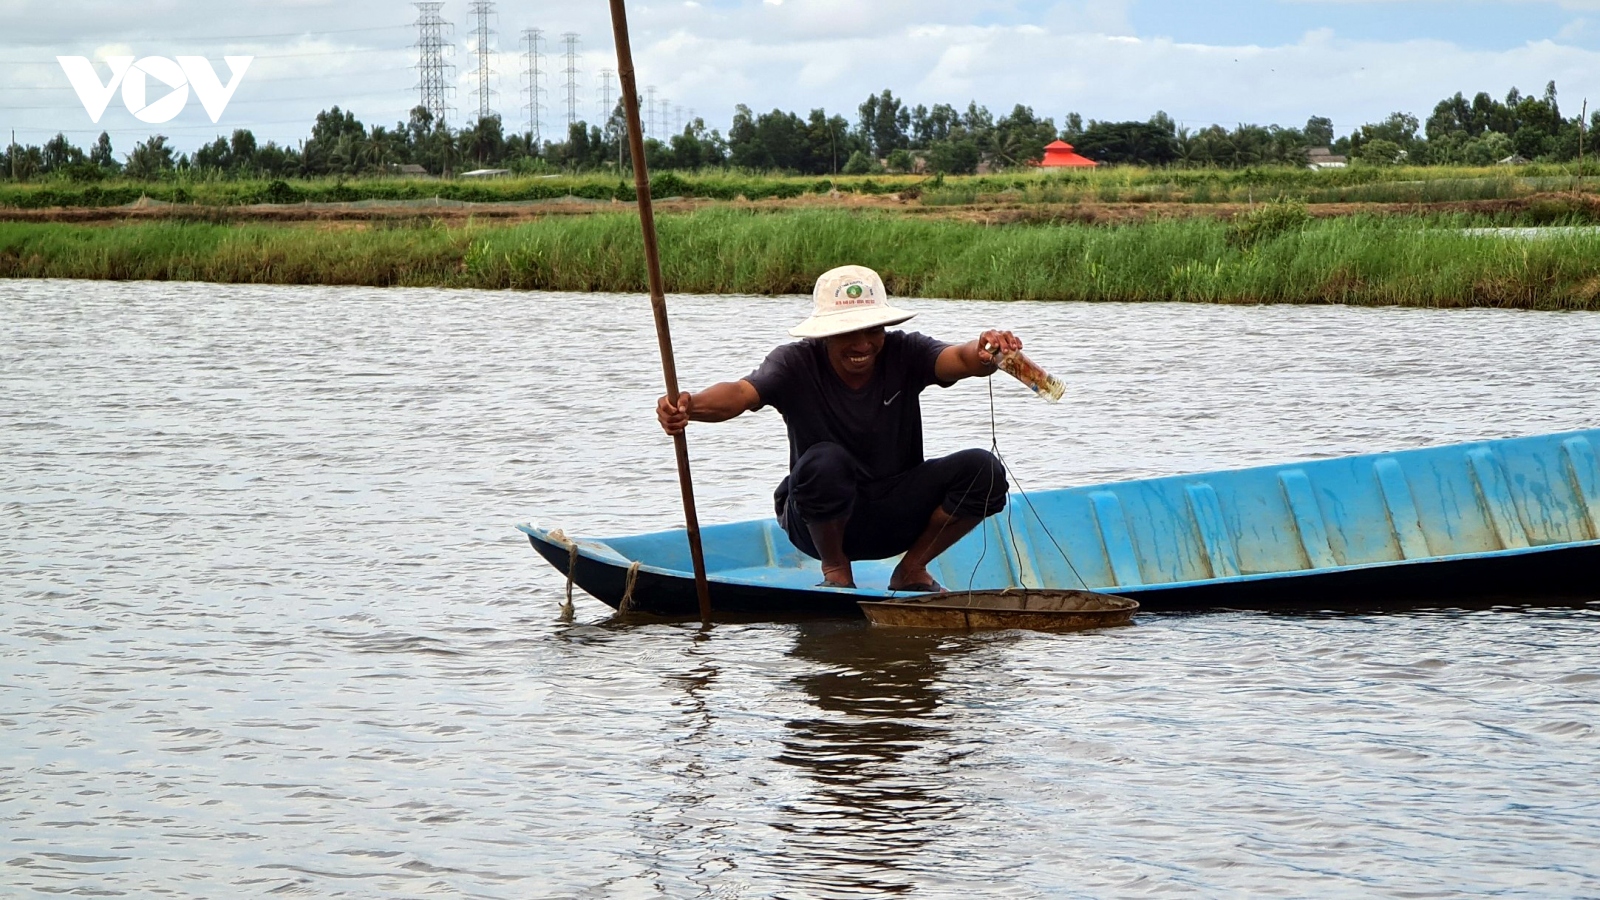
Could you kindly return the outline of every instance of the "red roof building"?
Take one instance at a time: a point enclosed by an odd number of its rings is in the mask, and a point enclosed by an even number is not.
[[[1097,163],[1074,152],[1073,146],[1062,141],[1058,140],[1044,147],[1045,153],[1044,158],[1040,166],[1045,167],[1096,167]]]

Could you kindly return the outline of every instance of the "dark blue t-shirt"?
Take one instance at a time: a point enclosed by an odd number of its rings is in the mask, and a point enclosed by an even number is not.
[[[939,354],[950,345],[917,332],[887,331],[871,380],[860,390],[851,390],[835,373],[827,357],[826,342],[821,339],[807,339],[777,347],[756,370],[744,379],[755,387],[763,405],[771,405],[783,415],[787,428],[791,452],[791,468],[811,445],[827,441],[841,445],[859,462],[868,481],[896,476],[924,462],[919,394],[928,386],[938,383],[934,368]]]

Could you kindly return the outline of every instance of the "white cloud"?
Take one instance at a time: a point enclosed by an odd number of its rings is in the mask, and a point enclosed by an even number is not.
[[[1280,2],[1301,5],[1363,5],[1433,3],[1441,5],[1448,4],[1459,8],[1464,7],[1508,4],[1556,6],[1563,9],[1574,10],[1593,10],[1600,9],[1600,0],[1280,0]]]
[[[90,55],[91,60],[102,61],[115,56],[130,56],[137,55],[129,44],[120,42],[97,46]]]
[[[1570,21],[1557,32],[1556,39],[1565,42],[1574,42],[1582,40],[1590,36],[1594,31],[1593,26],[1589,19],[1580,17]]]
[[[669,52],[646,49],[640,66],[658,72],[675,59],[700,60],[688,72],[710,66],[735,75],[680,85],[673,76],[662,81],[678,94],[720,95],[720,101],[700,101],[701,108],[725,108],[742,101],[761,111],[775,106],[802,112],[820,104],[849,115],[864,95],[887,86],[912,102],[963,104],[973,98],[1000,114],[1019,101],[1059,120],[1069,110],[1097,118],[1144,118],[1161,108],[1189,124],[1250,122],[1300,124],[1310,115],[1329,115],[1346,129],[1402,108],[1425,116],[1436,101],[1457,91],[1502,93],[1514,84],[1530,91],[1555,78],[1568,96],[1600,92],[1600,54],[1546,40],[1505,51],[1468,50],[1443,41],[1344,41],[1325,31],[1312,32],[1296,43],[1279,46],[1220,46],[1094,33],[1057,33],[1034,26],[921,26],[902,28],[882,38],[766,43],[749,38],[708,39],[679,35]]]
[[[1580,17],[1551,38],[1501,50],[1470,49],[1438,39],[1348,40],[1327,29],[1312,30],[1291,43],[1210,45],[1135,34],[1130,14],[1135,0],[1064,0],[1030,15],[1017,0],[741,0],[733,5],[690,1],[630,8],[639,86],[656,85],[658,94],[724,128],[736,103],[806,112],[817,106],[852,117],[862,98],[886,87],[913,103],[978,101],[1000,115],[1019,102],[1058,120],[1071,110],[1101,119],[1144,118],[1161,108],[1188,125],[1241,122],[1300,124],[1310,115],[1329,115],[1344,130],[1402,109],[1424,116],[1436,101],[1458,91],[1537,91],[1554,78],[1566,98],[1600,95],[1600,54],[1571,44],[1592,25]],[[371,124],[400,121],[416,100],[414,9],[389,3],[324,4],[315,19],[264,3],[229,9],[176,0],[134,16],[114,3],[66,13],[36,0],[27,0],[5,62],[0,101],[23,140],[37,143],[62,128],[82,144],[96,134],[52,58],[110,49],[136,55],[254,53],[258,58],[222,122],[212,127],[197,106],[163,129],[185,148],[239,126],[285,142],[305,136],[316,111],[338,103]],[[589,119],[598,111],[599,71],[615,67],[604,4],[561,4],[534,15],[501,5],[496,57],[498,108],[510,126],[523,122],[518,37],[524,27],[541,26],[551,42],[547,50],[547,131],[560,132],[565,108],[558,35],[568,30],[584,34],[578,108]],[[475,107],[465,18],[456,23],[456,122]],[[120,151],[150,132],[114,104],[104,120]],[[1466,16],[1480,4],[1464,3],[1451,12]],[[325,32],[285,37],[313,27]]]

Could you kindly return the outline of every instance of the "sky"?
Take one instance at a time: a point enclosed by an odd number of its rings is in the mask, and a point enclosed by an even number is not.
[[[999,116],[1021,102],[1060,124],[1070,111],[1095,120],[1146,119],[1160,109],[1188,128],[1245,123],[1302,125],[1310,115],[1329,116],[1341,134],[1401,110],[1425,119],[1437,101],[1456,92],[1541,93],[1547,81],[1557,81],[1564,114],[1574,115],[1586,96],[1600,103],[1600,0],[943,0],[630,0],[628,15],[640,90],[653,85],[670,121],[696,114],[723,131],[740,102],[757,111],[826,109],[854,120],[861,100],[886,87],[911,104],[979,102]],[[154,132],[186,151],[238,127],[289,145],[308,135],[316,112],[337,104],[370,125],[402,122],[418,100],[416,7],[396,0],[151,0],[112,2],[0,0],[0,138],[39,144],[60,130],[82,147],[107,130],[119,157]],[[546,34],[544,136],[564,134],[567,115],[560,34],[578,33],[578,117],[599,118],[602,69],[616,69],[608,3],[500,0],[494,4],[492,107],[514,131],[527,127],[522,32],[537,27]],[[172,120],[154,125],[135,118],[119,92],[96,124],[91,120],[56,56],[205,57],[225,85],[230,74],[224,55],[254,56],[216,124],[194,94]],[[453,27],[453,125],[476,118],[475,57],[467,0],[445,0],[441,14]],[[169,90],[147,77],[150,103]]]

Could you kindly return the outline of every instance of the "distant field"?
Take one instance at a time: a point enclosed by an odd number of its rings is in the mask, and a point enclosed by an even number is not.
[[[1354,216],[1314,219],[1302,204],[1274,202],[1229,219],[1161,219],[1135,225],[1019,224],[1004,226],[878,211],[817,208],[765,211],[719,206],[658,217],[668,289],[677,293],[806,294],[818,272],[843,263],[861,263],[882,271],[893,293],[910,296],[997,299],[1519,307],[1545,309],[1600,309],[1600,233],[1576,228],[1534,241],[1465,232],[1477,219],[1461,216]],[[148,221],[85,225],[44,222],[0,222],[0,277],[185,280],[290,284],[422,285],[497,289],[641,292],[646,285],[637,217],[624,207],[575,216],[548,216],[509,224],[472,221],[446,226],[424,217],[394,222],[221,224],[198,221]]]
[[[1288,167],[1233,170],[1111,168],[1088,171],[1025,171],[1009,174],[956,177],[903,175],[807,177],[716,171],[690,174],[662,173],[653,180],[652,195],[710,201],[817,201],[886,198],[918,208],[932,209],[978,205],[1188,205],[1253,204],[1286,197],[1312,204],[1445,204],[1517,200],[1540,195],[1579,192],[1576,166],[1526,166],[1518,168],[1366,167],[1318,171]],[[589,174],[480,180],[399,178],[291,180],[180,179],[149,183],[114,180],[84,184],[61,181],[0,185],[0,213],[6,210],[94,209],[173,204],[194,208],[311,204],[426,204],[431,203],[522,204],[548,201],[633,202],[632,177],[620,178],[614,173]],[[1592,179],[1600,170],[1590,165]]]

